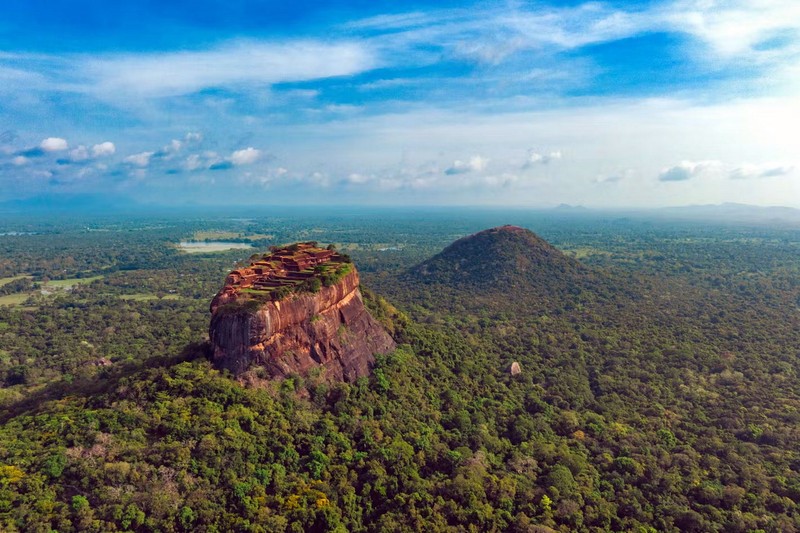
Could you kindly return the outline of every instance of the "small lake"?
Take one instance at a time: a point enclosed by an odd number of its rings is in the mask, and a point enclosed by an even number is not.
[[[218,252],[236,249],[251,249],[252,245],[248,243],[243,243],[220,241],[208,241],[206,242],[181,242],[178,244],[178,248],[187,253],[201,253]]]

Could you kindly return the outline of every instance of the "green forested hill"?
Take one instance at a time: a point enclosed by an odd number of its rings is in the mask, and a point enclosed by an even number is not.
[[[413,277],[419,270],[369,277],[373,287],[406,314],[398,312],[383,299],[365,290],[371,312],[388,325],[400,343],[399,351],[380,359],[372,377],[353,384],[324,385],[314,377],[243,386],[212,369],[197,338],[205,311],[199,303],[123,300],[87,295],[87,288],[62,297],[51,307],[25,311],[2,310],[0,331],[12,355],[23,346],[24,317],[47,321],[51,329],[82,317],[65,371],[70,377],[58,380],[60,351],[34,336],[36,347],[49,355],[41,362],[25,352],[36,371],[23,377],[28,383],[7,384],[0,416],[0,531],[794,531],[800,529],[800,293],[794,269],[741,275],[723,271],[711,279],[587,268],[565,257],[575,274],[588,281],[579,291],[542,289],[534,284],[531,271],[556,276],[547,263],[522,275],[514,267],[499,276],[499,285],[470,282],[462,286]],[[121,348],[107,329],[124,312],[146,343],[110,366],[88,368],[79,365],[89,356]],[[179,312],[188,328],[177,336],[161,329]],[[517,242],[499,250],[513,257],[531,252]],[[91,285],[97,290],[111,291],[111,279]],[[508,370],[518,360],[523,373],[513,377]],[[82,351],[84,339],[100,353]]]
[[[464,310],[492,309],[497,312],[508,311],[515,314],[546,313],[550,314],[601,300],[621,300],[629,297],[633,286],[611,278],[607,272],[599,268],[589,268],[556,248],[529,230],[514,226],[502,226],[482,231],[458,240],[439,253],[402,273],[398,278],[399,284],[385,283],[387,287],[399,301],[405,301],[410,305],[421,304],[458,315]]]

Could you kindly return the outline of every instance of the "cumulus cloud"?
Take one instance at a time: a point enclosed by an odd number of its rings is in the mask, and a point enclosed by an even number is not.
[[[231,164],[238,166],[251,164],[257,161],[262,155],[261,151],[252,147],[249,147],[245,149],[234,151],[230,158]]]
[[[16,166],[22,166],[27,164],[31,161],[26,157],[21,155],[14,157],[11,161],[11,163]]]
[[[74,163],[84,162],[91,159],[107,156],[114,154],[116,149],[113,143],[107,141],[99,144],[96,144],[90,148],[84,145],[79,145],[75,148],[69,151],[69,160],[59,160],[59,162],[63,164],[71,162]]]
[[[222,158],[214,151],[205,151],[201,153],[194,153],[187,156],[183,164],[183,168],[188,171],[204,170],[205,169],[218,170],[232,167],[233,165],[230,161]]]
[[[92,147],[92,156],[96,158],[108,156],[112,155],[116,152],[116,148],[113,142],[107,141],[97,144]]]
[[[794,166],[788,165],[781,165],[769,164],[757,165],[747,164],[736,168],[731,171],[730,176],[733,179],[744,179],[765,178],[783,176],[789,174],[794,170]]]
[[[69,152],[69,157],[70,161],[75,162],[79,162],[87,160],[90,157],[88,149],[84,145],[80,145]]]
[[[151,159],[155,152],[142,152],[137,154],[131,155],[124,158],[124,162],[134,166],[141,167],[143,168],[149,166]]]
[[[534,151],[530,151],[526,162],[524,166],[528,167],[539,164],[549,164],[550,162],[560,160],[563,156],[561,151],[553,151],[545,154]]]
[[[174,139],[153,154],[153,158],[161,159],[167,161],[174,159],[181,151],[185,144],[182,140]]]
[[[486,168],[490,160],[479,155],[474,155],[466,162],[459,160],[455,160],[452,165],[443,172],[448,175],[452,175],[463,174],[473,172],[480,172],[486,169]]]
[[[54,137],[50,137],[45,139],[40,143],[40,147],[43,151],[47,152],[62,151],[68,149],[68,144],[66,140],[62,138]]]
[[[658,179],[663,182],[668,182],[685,181],[691,179],[707,170],[720,166],[719,161],[703,161],[697,162],[687,161],[684,161],[672,167],[664,168],[659,175]]]

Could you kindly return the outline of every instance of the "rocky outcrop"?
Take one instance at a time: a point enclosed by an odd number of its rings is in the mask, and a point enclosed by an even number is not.
[[[213,347],[213,362],[218,368],[227,369],[238,376],[254,366],[263,367],[271,377],[279,378],[295,373],[306,375],[313,369],[321,367],[324,373],[323,379],[353,381],[359,377],[368,375],[374,362],[374,354],[390,352],[395,346],[394,341],[365,308],[359,288],[359,279],[357,269],[353,268],[333,285],[321,287],[318,292],[294,292],[277,301],[258,300],[244,292],[232,291],[228,285],[220,291],[211,304],[210,336]]]

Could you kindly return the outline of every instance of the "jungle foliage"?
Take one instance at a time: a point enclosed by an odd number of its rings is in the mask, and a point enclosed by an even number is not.
[[[483,285],[480,280],[454,285],[448,259],[421,279],[417,265],[480,223],[409,218],[406,224],[357,230],[359,222],[333,218],[312,236],[350,252],[363,277],[368,307],[400,343],[397,351],[379,359],[371,377],[351,384],[328,384],[317,374],[248,388],[211,368],[205,336],[209,300],[238,258],[237,252],[187,257],[167,244],[201,229],[248,228],[251,232],[277,234],[275,243],[306,239],[312,223],[279,219],[165,221],[160,229],[132,222],[97,223],[89,233],[78,226],[20,226],[38,235],[2,240],[4,276],[32,275],[30,282],[102,274],[102,279],[51,294],[33,293],[27,304],[0,308],[0,529],[7,531],[731,531],[797,531],[800,527],[800,313],[800,233],[794,229],[695,226],[647,222],[527,221],[583,264],[572,267],[527,269],[528,274]],[[501,264],[533,264],[514,239],[499,248]],[[479,247],[460,250],[464,265],[480,257]],[[523,372],[513,377],[508,368],[516,360]],[[152,293],[154,299],[122,298]]]

